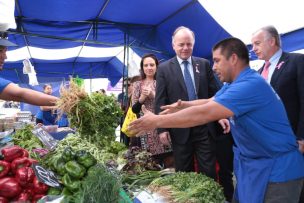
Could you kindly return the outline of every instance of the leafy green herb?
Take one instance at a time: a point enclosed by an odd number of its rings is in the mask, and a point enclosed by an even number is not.
[[[220,203],[224,202],[225,198],[223,192],[222,187],[212,179],[202,174],[198,174],[193,172],[188,173],[182,172],[178,172],[174,174],[158,178],[151,183],[151,188],[154,188],[154,192],[155,191],[164,186],[169,186],[171,189],[171,194],[175,202],[186,203],[190,202],[192,203],[196,202],[207,203]]]

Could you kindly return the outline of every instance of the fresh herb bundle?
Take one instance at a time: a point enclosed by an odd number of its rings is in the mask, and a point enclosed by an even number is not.
[[[221,186],[212,179],[202,174],[199,174],[192,172],[187,173],[183,172],[177,172],[177,173],[170,175],[158,178],[152,182],[149,188],[153,191],[161,193],[162,188],[166,189],[165,193],[172,196],[173,202],[186,203],[221,203],[225,201],[225,198]]]
[[[117,175],[109,171],[105,166],[101,165],[97,165],[92,168],[88,174],[84,179],[81,184],[79,191],[73,196],[74,202],[81,203],[115,203],[119,202],[120,197],[119,196],[119,191],[121,187],[121,182]]]
[[[87,139],[91,142],[103,147],[115,139],[115,130],[119,123],[120,117],[122,116],[122,112],[114,96],[114,95],[109,96],[98,93],[93,93],[90,95],[87,94],[82,87],[80,87],[71,80],[68,87],[62,87],[60,93],[61,91],[61,96],[59,102],[57,104],[61,112],[67,113],[70,123],[71,127],[76,127],[82,137]]]

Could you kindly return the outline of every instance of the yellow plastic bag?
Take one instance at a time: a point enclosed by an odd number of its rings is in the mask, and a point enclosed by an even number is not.
[[[128,127],[131,122],[137,119],[137,117],[135,113],[133,113],[131,105],[128,109],[125,119],[123,123],[121,131],[129,137],[134,137],[135,135],[128,131]]]

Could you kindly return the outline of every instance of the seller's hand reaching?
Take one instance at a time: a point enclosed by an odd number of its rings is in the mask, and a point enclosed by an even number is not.
[[[220,124],[223,129],[223,133],[226,134],[230,132],[230,124],[228,119],[222,119],[217,122]]]
[[[146,109],[146,108],[143,104],[142,109],[143,114],[144,112],[144,116],[130,123],[128,130],[132,132],[132,134],[140,135],[144,134],[148,131],[155,130],[153,129],[157,128],[157,115],[154,114]]]
[[[182,101],[179,99],[178,101],[172,104],[159,107],[163,110],[163,111],[158,114],[162,115],[174,113],[182,109]]]

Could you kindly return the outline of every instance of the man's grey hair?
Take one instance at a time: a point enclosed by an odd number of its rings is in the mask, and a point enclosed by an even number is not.
[[[281,48],[281,39],[279,34],[277,30],[274,26],[270,25],[264,27],[263,26],[260,30],[264,31],[267,35],[267,37],[272,38],[270,37],[274,37],[276,45]]]
[[[179,32],[181,30],[187,30],[192,34],[193,38],[193,46],[195,42],[195,36],[194,32],[190,29],[184,26],[181,26],[177,28],[176,29],[173,33],[172,38],[172,44],[174,44],[174,38],[178,31]]]

